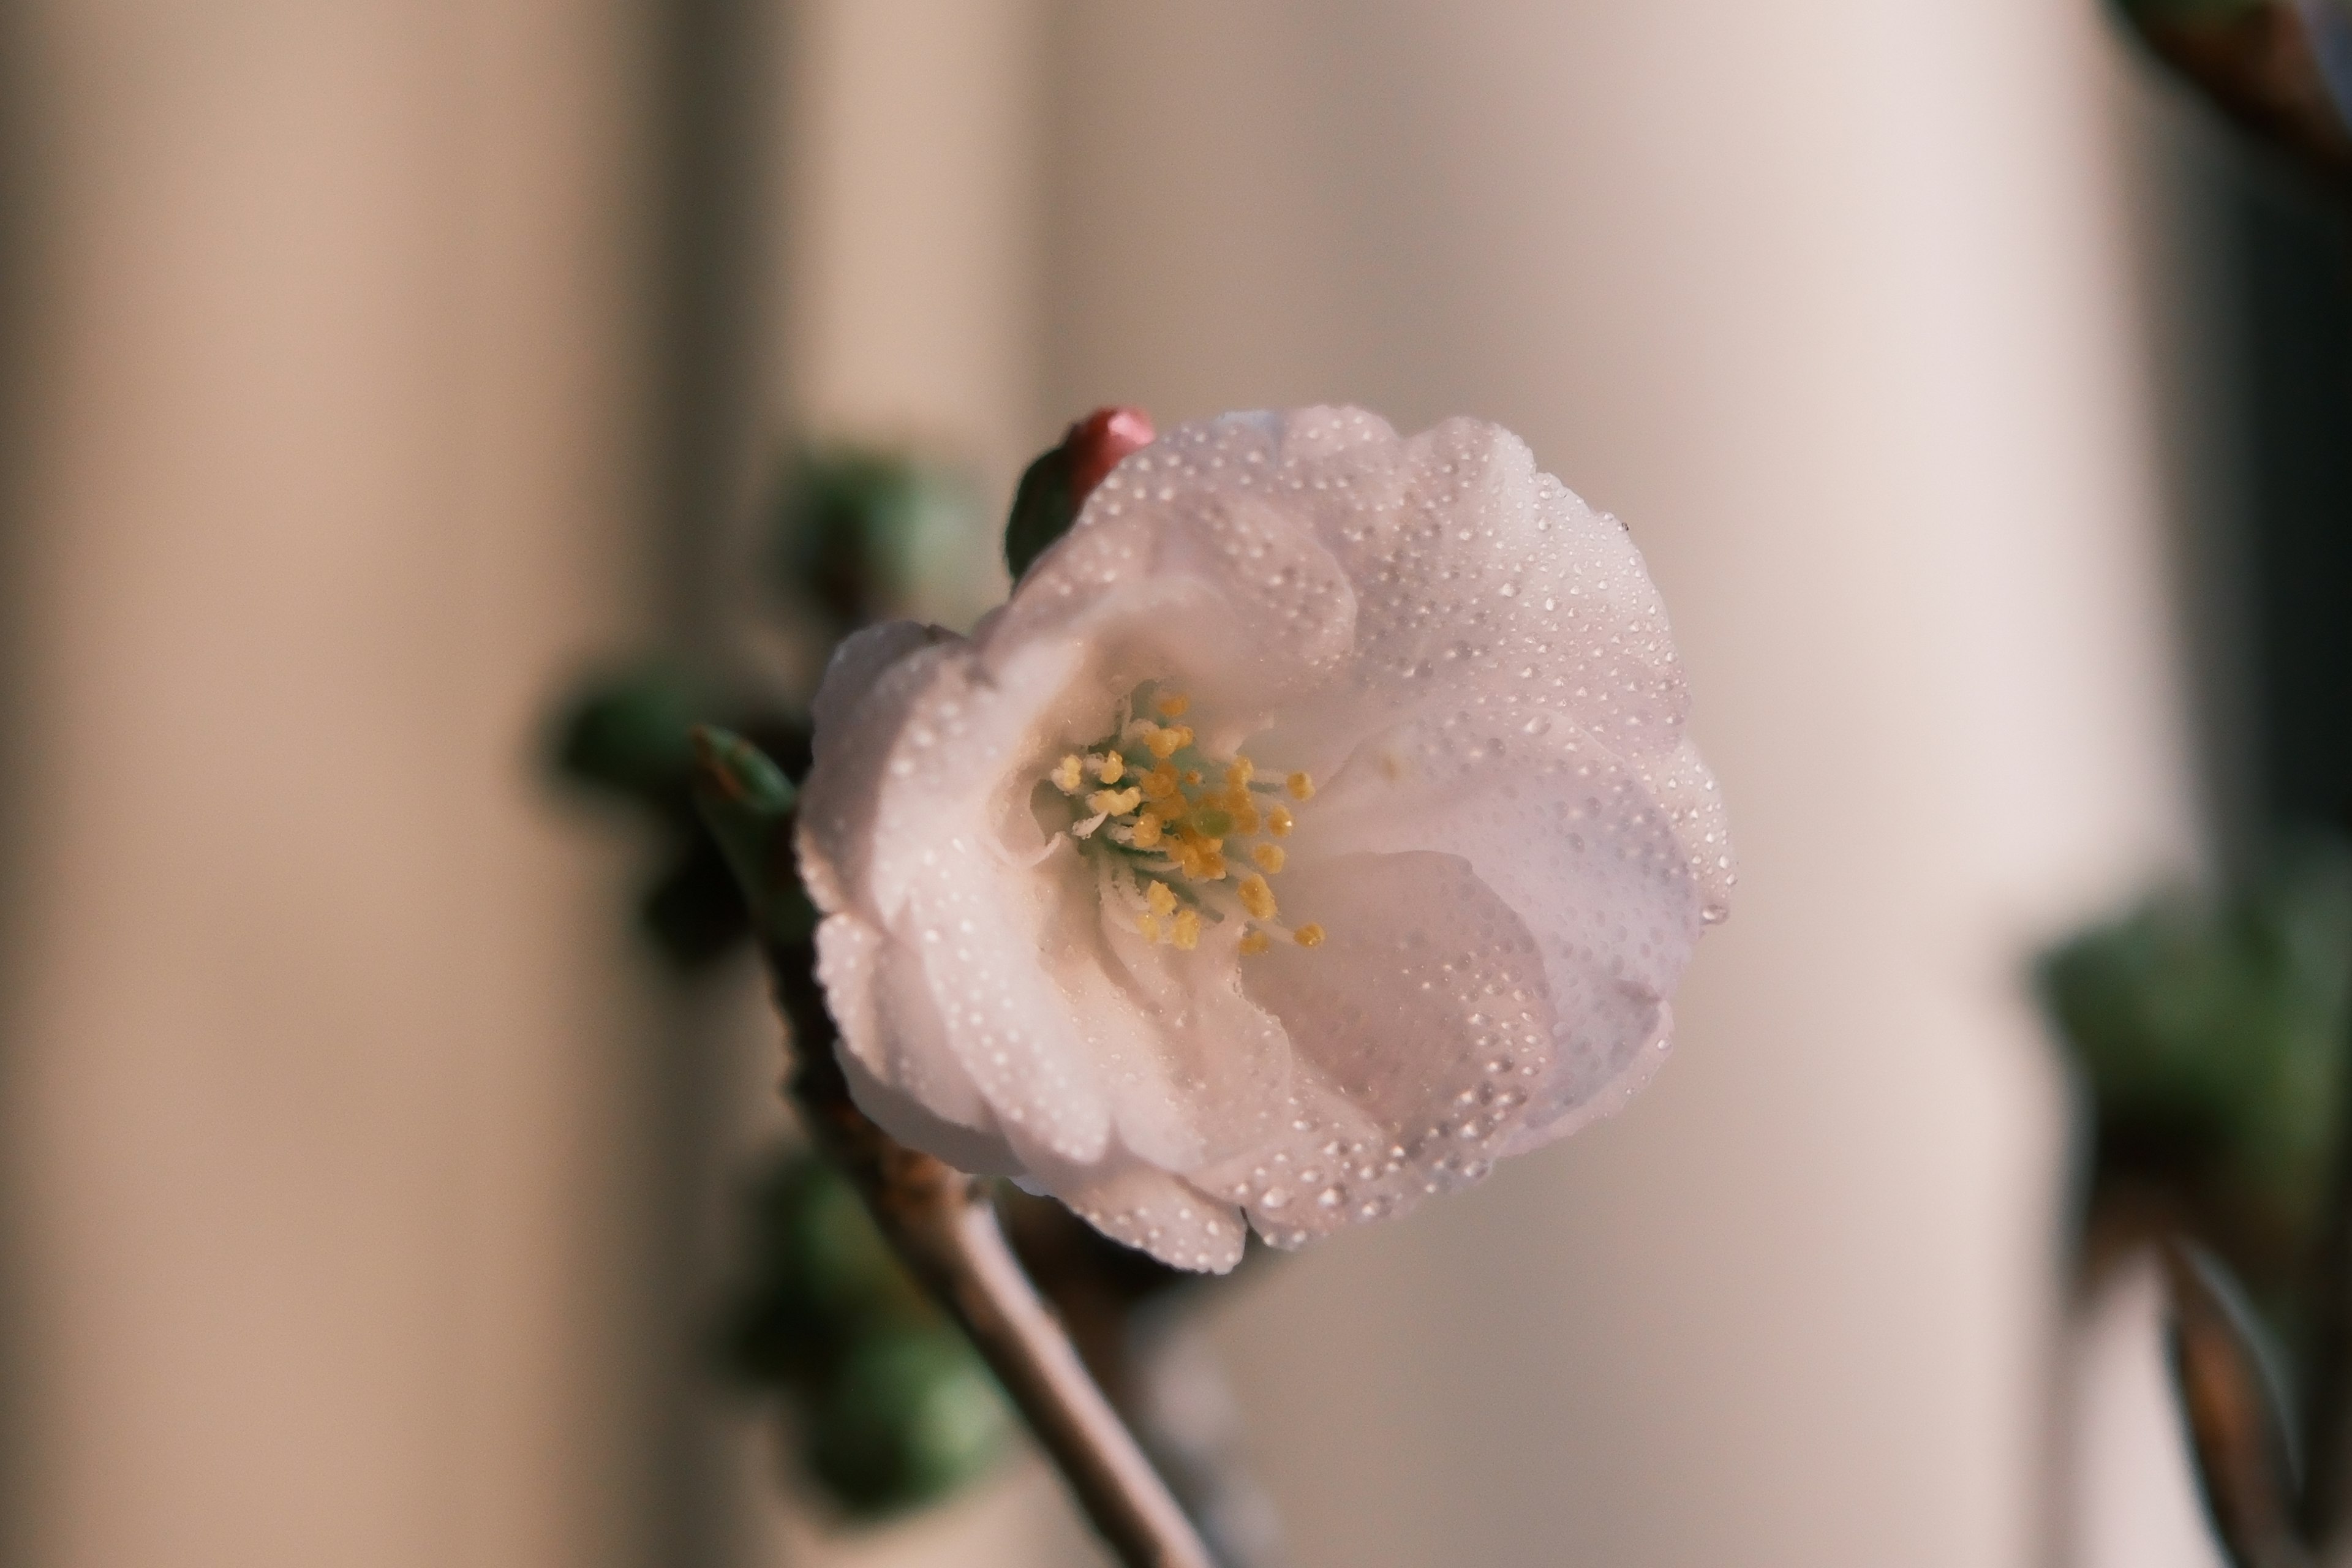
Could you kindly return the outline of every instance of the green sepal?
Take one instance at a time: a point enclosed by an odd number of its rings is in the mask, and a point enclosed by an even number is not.
[[[699,725],[692,732],[696,759],[693,784],[696,804],[719,845],[763,936],[772,943],[803,941],[814,927],[816,912],[799,879],[792,857],[792,824],[798,792],[781,768],[762,750],[741,737],[713,725]]]
[[[1004,536],[1004,556],[1011,576],[1017,582],[1034,560],[1066,533],[1080,510],[1072,482],[1074,460],[1067,445],[1055,447],[1040,456],[1024,471],[1017,487]]]

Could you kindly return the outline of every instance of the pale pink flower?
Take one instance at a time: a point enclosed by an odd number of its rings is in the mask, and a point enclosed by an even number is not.
[[[1250,1222],[1279,1246],[1405,1209],[1617,1108],[1654,1070],[1668,1044],[1669,999],[1705,923],[1723,917],[1733,864],[1715,783],[1685,734],[1687,692],[1657,594],[1625,529],[1537,469],[1525,445],[1496,426],[1458,418],[1409,440],[1357,409],[1234,416],[1179,428],[1118,464],[1070,529],[968,639],[903,622],[860,633],[837,653],[817,700],[815,761],[801,801],[800,861],[820,910],[820,969],[858,1103],[894,1135],[971,1172],[1011,1174],[1060,1198],[1108,1234],[1186,1268],[1230,1268]]]

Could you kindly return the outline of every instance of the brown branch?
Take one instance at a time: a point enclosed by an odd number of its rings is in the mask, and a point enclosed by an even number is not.
[[[786,1086],[818,1147],[852,1180],[902,1262],[964,1329],[1066,1479],[1087,1515],[1128,1568],[1213,1568],[1202,1540],[1081,1361],[1068,1334],[1020,1267],[978,1180],[896,1142],[856,1107],[833,1051],[835,1033],[814,978],[813,943],[763,943],[779,1005],[793,1033],[797,1062]]]
[[[2339,181],[2352,175],[2352,138],[2330,97],[2305,19],[2288,0],[2254,0],[2230,5],[2169,4],[2165,0],[2127,0],[2121,8],[2157,54],[2201,89],[2226,115],[2242,126]]]
[[[2161,1251],[2171,1308],[2170,1345],[2175,1384],[2201,1490],[2218,1539],[2236,1568],[2309,1568],[2315,1560],[2297,1532],[2281,1421],[2255,1353],[2220,1292],[2187,1249],[2176,1242]]]

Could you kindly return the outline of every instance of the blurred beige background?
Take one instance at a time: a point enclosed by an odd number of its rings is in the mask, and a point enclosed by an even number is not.
[[[1007,488],[1021,461],[1095,402],[1143,402],[1165,423],[1228,407],[1353,399],[1412,426],[1459,410],[1509,423],[1575,489],[1629,520],[1668,596],[1744,858],[1740,900],[1694,970],[1675,1064],[1623,1117],[1407,1223],[1334,1242],[1225,1297],[1214,1326],[1301,1563],[2015,1565],[2051,1560],[2061,1300],[2054,1223],[2066,1108],[2019,978],[2032,943],[2197,851],[2163,574],[2144,104],[2090,6],[1859,1],[1097,5],[1065,0],[823,0],[779,8],[34,0],[7,21],[9,294],[5,1067],[9,1545],[29,1565],[1085,1561],[1048,1479],[1031,1469],[904,1534],[829,1544],[774,1500],[758,1423],[726,1403],[667,1426],[679,1324],[667,1232],[698,1230],[653,1122],[665,994],[619,924],[627,847],[551,802],[528,771],[541,706],[583,658],[694,628],[698,593],[670,536],[750,506],[766,455],[796,432],[923,439]],[[704,1177],[772,1128],[771,1036],[748,980],[692,1026],[719,1040]],[[671,244],[693,125],[735,152],[700,169],[723,266],[682,269]],[[681,114],[712,58],[728,63],[729,114]]]

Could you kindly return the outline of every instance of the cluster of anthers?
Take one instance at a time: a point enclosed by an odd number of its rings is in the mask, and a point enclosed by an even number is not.
[[[1298,771],[1278,780],[1259,780],[1248,756],[1212,757],[1198,748],[1192,729],[1181,723],[1190,701],[1181,693],[1158,694],[1148,681],[1121,703],[1110,735],[1084,752],[1065,755],[1047,776],[1073,817],[1066,830],[1085,847],[1101,851],[1105,896],[1118,898],[1133,910],[1136,929],[1146,940],[1189,951],[1198,945],[1203,923],[1236,917],[1245,921],[1238,950],[1247,956],[1268,952],[1276,935],[1310,949],[1326,936],[1321,924],[1283,925],[1269,878],[1282,871],[1286,854],[1280,841],[1295,826],[1288,805],[1269,795],[1304,803],[1315,793],[1309,774]]]

